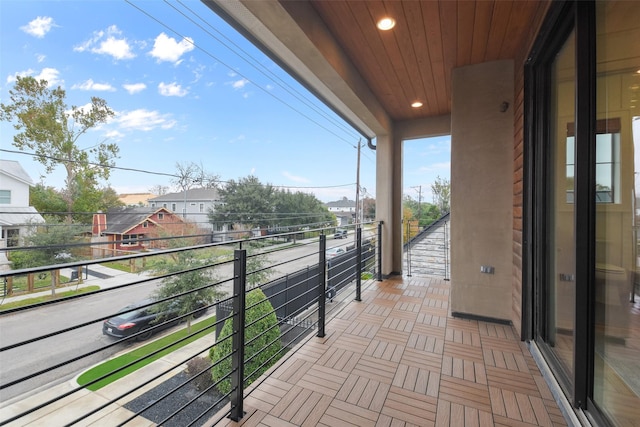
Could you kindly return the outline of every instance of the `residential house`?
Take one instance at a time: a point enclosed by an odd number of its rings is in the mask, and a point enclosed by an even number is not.
[[[34,225],[45,222],[43,218],[33,206],[29,206],[29,199],[30,187],[34,186],[32,179],[17,161],[5,160],[0,160],[0,229],[1,235],[0,248],[19,246],[23,237],[34,229]],[[0,267],[8,265],[5,251],[0,251]]]
[[[196,224],[199,229],[213,230],[213,226],[210,222],[208,216],[209,210],[215,210],[216,206],[222,203],[217,189],[203,188],[194,188],[186,191],[172,193],[150,198],[148,201],[150,207],[163,207],[181,216],[184,220]]]
[[[184,234],[187,225],[183,219],[169,210],[164,208],[136,207],[123,207],[111,209],[105,213],[97,213],[93,215],[92,234],[92,243],[94,243],[94,251],[98,254],[116,254],[123,251],[137,251],[162,247],[166,244],[161,240],[152,240],[165,235],[179,235]]]
[[[356,211],[356,202],[347,198],[348,197],[343,197],[341,200],[329,202],[325,204],[328,210],[336,216],[338,222],[338,226],[345,226],[351,223],[355,219]]]
[[[403,274],[402,207],[403,141],[441,135],[451,135],[451,291],[447,309],[456,317],[511,324],[541,369],[571,424],[632,425],[640,418],[640,311],[637,286],[638,266],[634,194],[639,194],[637,154],[640,150],[640,2],[614,0],[592,1],[351,1],[205,0],[206,4],[362,134],[376,156],[376,219],[382,222],[382,272],[386,277]],[[458,354],[460,366],[475,365],[472,355]]]

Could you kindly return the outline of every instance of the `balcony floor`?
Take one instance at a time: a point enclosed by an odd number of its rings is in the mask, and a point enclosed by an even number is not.
[[[272,368],[271,375],[254,389],[245,401],[245,416],[238,424],[226,419],[218,424],[232,426],[431,426],[478,426],[567,425],[532,357],[511,326],[454,318],[449,313],[450,283],[440,278],[399,278],[375,283],[362,293],[362,302],[353,302],[327,324],[325,338],[314,337],[279,366]]]

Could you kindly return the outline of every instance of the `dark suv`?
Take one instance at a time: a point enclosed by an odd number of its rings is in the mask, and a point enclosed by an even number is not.
[[[348,231],[345,229],[336,229],[334,236],[335,239],[338,239],[347,238],[348,234]]]

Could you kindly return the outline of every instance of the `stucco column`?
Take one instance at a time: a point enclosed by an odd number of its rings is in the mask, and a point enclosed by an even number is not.
[[[505,60],[485,63],[454,69],[452,75],[451,200],[451,309],[454,315],[468,315],[508,321],[512,312],[513,248],[513,155],[514,121],[513,105],[514,89],[514,61]]]
[[[402,214],[402,143],[393,139],[393,133],[376,137],[376,219],[384,222],[382,234],[382,275],[387,276],[402,273],[402,226],[401,222]]]

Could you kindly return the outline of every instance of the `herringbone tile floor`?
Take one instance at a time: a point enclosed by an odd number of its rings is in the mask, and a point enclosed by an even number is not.
[[[325,338],[315,337],[289,356],[287,361],[271,371],[271,375],[251,392],[245,403],[246,415],[239,424],[226,420],[220,424],[251,426],[521,426],[529,425],[560,426],[566,423],[531,355],[510,326],[454,318],[449,315],[449,283],[439,278],[403,278],[376,283],[363,293],[363,302],[352,302],[327,324]]]

